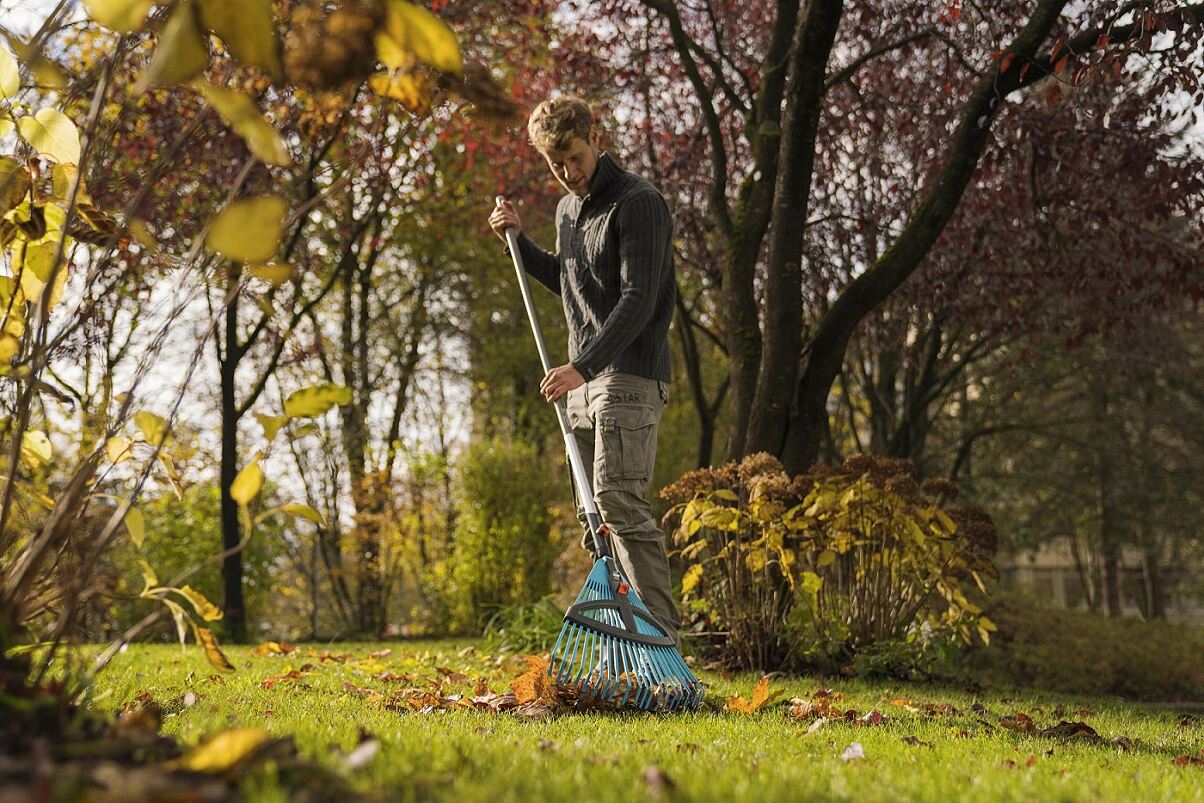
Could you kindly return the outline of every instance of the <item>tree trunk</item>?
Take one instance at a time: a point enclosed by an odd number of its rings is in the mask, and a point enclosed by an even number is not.
[[[222,548],[229,551],[241,542],[241,529],[238,506],[231,496],[231,486],[239,470],[237,440],[239,416],[236,394],[236,375],[241,353],[238,337],[239,296],[235,294],[226,307],[224,333],[224,357],[220,363],[221,407],[221,436],[220,503]],[[238,551],[225,557],[221,568],[223,591],[223,626],[226,639],[233,642],[246,642],[247,632],[242,582],[243,576],[242,553]],[[227,275],[229,288],[236,288],[241,279],[241,269],[237,263],[230,263]]]
[[[1120,560],[1123,541],[1115,498],[1113,454],[1103,434],[1107,427],[1109,415],[1109,400],[1107,392],[1103,389],[1095,394],[1096,423],[1101,431],[1097,438],[1097,480],[1099,524],[1104,608],[1108,617],[1119,617],[1121,613],[1121,565]]]

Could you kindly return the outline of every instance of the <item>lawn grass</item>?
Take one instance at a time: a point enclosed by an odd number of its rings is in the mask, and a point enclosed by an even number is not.
[[[439,677],[438,666],[486,680],[500,692],[521,669],[518,656],[495,656],[469,640],[377,644],[304,645],[288,656],[259,656],[243,646],[226,650],[237,672],[217,677],[199,649],[164,645],[133,645],[99,676],[90,705],[107,713],[147,692],[167,711],[163,729],[191,745],[214,731],[236,726],[259,726],[276,736],[292,735],[303,754],[335,768],[365,730],[380,739],[381,749],[368,764],[347,774],[354,786],[372,798],[395,800],[515,801],[748,800],[932,801],[937,800],[1204,801],[1204,765],[1174,766],[1176,756],[1202,755],[1204,728],[1180,726],[1181,713],[1108,699],[1073,697],[1020,690],[975,694],[948,688],[886,682],[774,678],[770,687],[783,693],[756,716],[721,711],[730,694],[749,696],[757,677],[702,674],[708,685],[708,707],[689,715],[567,714],[544,722],[470,710],[403,713],[391,710],[343,686],[391,688],[381,673],[416,673],[415,686]],[[791,721],[782,700],[808,698],[822,686],[844,693],[840,707],[884,713],[888,722],[873,727],[831,720],[808,734],[809,720]],[[1124,736],[1133,747],[1069,742],[1000,728],[1000,717],[1027,712],[1040,728],[1058,723],[1053,709],[1062,702],[1064,719],[1085,721],[1106,740]],[[301,679],[264,688],[261,681],[308,663],[316,666]],[[254,799],[284,799],[267,778],[249,779]],[[927,702],[952,704],[960,714],[928,716],[901,703],[908,699],[916,710]],[[853,741],[863,746],[864,760],[842,761],[842,754]],[[353,655],[342,663],[320,660],[321,650]],[[368,654],[390,646],[388,656],[371,658]],[[905,743],[909,735],[932,746]]]

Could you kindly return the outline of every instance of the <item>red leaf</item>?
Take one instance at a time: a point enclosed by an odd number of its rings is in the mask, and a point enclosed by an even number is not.
[[[1094,46],[1095,49],[1103,49],[1110,43],[1110,36],[1106,33],[1101,33],[1097,39]]]
[[[1011,52],[1006,52],[1003,56],[1000,62],[999,71],[1001,74],[1007,72],[1011,65],[1015,57],[1015,54]]]

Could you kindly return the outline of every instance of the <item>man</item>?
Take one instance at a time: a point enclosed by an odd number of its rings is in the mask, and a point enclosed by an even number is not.
[[[651,183],[621,168],[599,145],[600,135],[589,106],[578,96],[557,96],[539,103],[528,121],[529,141],[545,159],[554,177],[569,192],[560,201],[556,212],[557,242],[555,254],[542,249],[523,233],[520,218],[511,203],[501,200],[488,218],[492,228],[504,241],[506,228],[515,228],[525,269],[533,277],[561,297],[569,329],[569,363],[552,369],[541,381],[540,392],[550,404],[565,395],[568,417],[586,466],[592,465],[593,494],[602,519],[612,530],[611,544],[617,561],[643,601],[676,641],[680,621],[673,602],[664,537],[653,516],[647,493],[655,458],[657,427],[667,398],[670,369],[668,333],[675,303],[675,278],[671,242],[672,224],[667,203]],[[580,503],[577,514],[585,530],[585,546],[593,547]]]

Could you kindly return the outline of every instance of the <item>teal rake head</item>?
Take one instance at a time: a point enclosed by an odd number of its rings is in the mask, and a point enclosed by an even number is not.
[[[666,631],[622,576],[612,557],[601,557],[594,565],[576,601],[566,612],[561,632],[551,654],[549,673],[557,682],[575,690],[585,699],[608,703],[621,707],[631,705],[648,711],[677,711],[697,709],[703,698],[702,684],[688,667]]]

